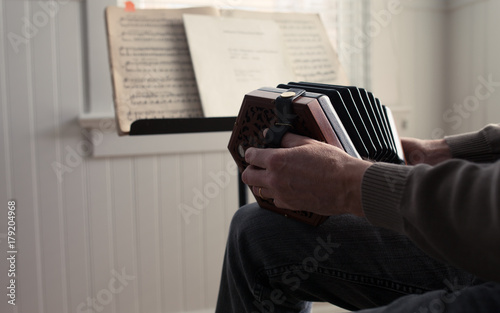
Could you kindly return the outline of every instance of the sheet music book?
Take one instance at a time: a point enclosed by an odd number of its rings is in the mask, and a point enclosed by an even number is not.
[[[180,9],[137,9],[131,12],[118,7],[108,7],[106,11],[107,34],[118,135],[127,135],[130,131],[130,126],[134,121],[145,119],[236,116],[243,96],[247,90],[264,85],[274,85],[282,81],[304,80],[332,84],[348,84],[347,78],[332,47],[318,14],[290,13],[280,13],[219,9],[212,7],[200,7]]]

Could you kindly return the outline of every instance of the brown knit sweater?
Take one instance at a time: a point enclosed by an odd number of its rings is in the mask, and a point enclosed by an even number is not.
[[[446,161],[434,166],[425,165],[403,166],[384,163],[376,163],[369,167],[363,178],[362,187],[362,202],[366,217],[372,224],[393,230],[406,235],[418,246],[429,255],[488,280],[500,281],[500,125],[490,125],[477,132],[447,137],[445,139],[451,149],[453,159]]]

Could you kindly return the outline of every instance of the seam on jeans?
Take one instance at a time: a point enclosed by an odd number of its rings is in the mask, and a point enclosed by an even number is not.
[[[318,268],[317,272],[323,274],[331,276],[345,281],[349,281],[368,286],[372,286],[405,294],[420,294],[426,291],[431,291],[427,288],[423,288],[392,280],[379,278],[367,275],[355,274],[350,273],[333,269]]]
[[[255,276],[255,282],[252,289],[254,297],[259,301],[262,301],[262,297],[264,292],[264,286],[258,283],[258,276],[262,276],[257,274]]]
[[[354,274],[339,270],[317,266],[315,269],[306,267],[302,265],[291,264],[260,270],[255,274],[254,295],[261,301],[264,291],[264,286],[258,283],[257,282],[266,277],[271,278],[282,275],[286,273],[292,273],[300,270],[310,274],[317,273],[329,276],[333,278],[355,283],[362,285],[380,288],[403,294],[418,294],[431,290],[429,289],[415,286],[387,279],[379,278],[362,274]]]

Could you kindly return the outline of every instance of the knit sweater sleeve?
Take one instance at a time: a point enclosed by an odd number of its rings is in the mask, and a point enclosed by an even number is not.
[[[403,166],[384,163],[376,163],[369,167],[364,176],[362,183],[362,202],[365,215],[372,224],[394,230],[407,236],[426,253],[449,264],[462,268],[485,279],[500,281],[500,204],[500,127],[491,125],[476,133],[450,137],[446,139],[452,151],[452,155],[457,158],[432,166],[427,165]],[[467,160],[482,161],[493,161],[489,163],[475,163]]]
[[[485,127],[479,131],[459,135],[444,137],[451,150],[453,158],[457,158],[477,162],[493,162],[500,159],[500,124],[492,124]]]

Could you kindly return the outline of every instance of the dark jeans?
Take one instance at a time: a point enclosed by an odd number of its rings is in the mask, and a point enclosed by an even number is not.
[[[231,313],[310,312],[312,301],[329,302],[349,310],[366,309],[365,313],[398,312],[418,313],[451,312],[500,312],[500,284],[479,282],[474,276],[430,258],[403,236],[392,231],[372,226],[365,219],[348,215],[331,217],[322,225],[314,227],[288,219],[252,204],[239,209],[233,218],[228,239],[216,313]]]

